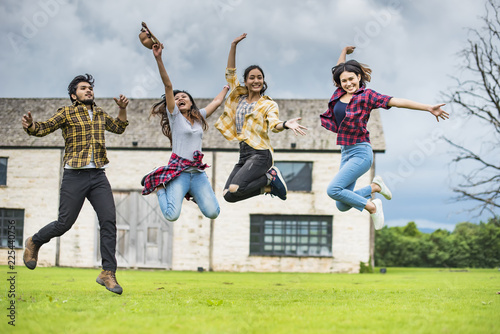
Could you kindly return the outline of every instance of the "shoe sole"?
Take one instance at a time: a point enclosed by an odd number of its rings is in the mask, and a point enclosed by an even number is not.
[[[275,195],[276,196],[282,200],[286,200],[287,196],[286,195],[288,191],[286,183],[279,169],[275,166],[271,167],[272,170],[273,168],[276,172],[276,176],[280,181],[284,187],[285,191],[285,195],[283,199],[281,196]],[[272,184],[271,185],[272,187]]]
[[[276,170],[277,174],[277,176],[281,182],[284,186],[286,192],[288,191],[286,183],[279,169],[275,166],[271,167],[274,168]]]
[[[384,227],[385,223],[385,219],[383,211],[382,201],[378,199],[376,199],[372,201],[375,205],[376,206],[378,215],[381,216],[382,224],[379,226],[376,225],[374,220],[372,216],[372,218],[375,230],[380,230]],[[377,202],[378,204],[378,205],[376,204]]]

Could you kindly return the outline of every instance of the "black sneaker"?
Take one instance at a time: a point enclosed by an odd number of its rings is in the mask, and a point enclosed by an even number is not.
[[[285,182],[278,168],[274,166],[269,169],[268,174],[271,175],[271,183],[270,181],[271,190],[270,194],[278,197],[283,200],[286,200],[287,191],[287,187]]]

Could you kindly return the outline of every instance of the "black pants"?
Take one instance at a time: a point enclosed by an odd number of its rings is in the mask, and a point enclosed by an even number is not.
[[[240,154],[238,163],[235,165],[225,185],[224,189],[228,189],[230,184],[234,184],[239,186],[238,190],[232,193],[227,191],[224,197],[227,202],[236,202],[250,198],[261,194],[261,188],[267,185],[268,181],[266,173],[272,166],[272,153],[268,150],[256,150],[244,142],[240,142]]]
[[[60,202],[58,220],[50,223],[41,229],[32,237],[32,241],[39,246],[48,242],[55,237],[61,236],[71,228],[76,220],[84,203],[85,197],[89,200],[95,211],[98,217],[100,228],[100,244],[102,260],[102,265],[104,270],[116,271],[117,265],[115,256],[116,244],[116,214],[114,201],[110,185],[103,169],[81,169],[77,170],[65,169],[64,172],[60,192]]]

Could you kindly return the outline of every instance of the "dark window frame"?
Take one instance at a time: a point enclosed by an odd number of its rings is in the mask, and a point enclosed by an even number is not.
[[[308,188],[306,189],[294,189],[293,184],[293,183],[286,179],[286,176],[281,169],[280,170],[287,184],[288,190],[288,191],[301,192],[312,192],[313,174],[314,161],[300,161],[280,160],[276,160],[273,164],[279,168],[279,165],[284,163],[297,164],[302,163],[307,164],[311,167],[309,167],[310,173],[308,183],[309,181]]]
[[[8,157],[0,157],[0,161],[3,160],[5,160],[5,164],[1,164],[0,162],[0,186],[6,186],[7,184],[7,175],[8,161]]]
[[[250,217],[250,239],[249,252],[250,256],[267,256],[290,257],[332,257],[333,243],[333,216],[323,215],[276,215],[252,214]]]
[[[12,248],[23,249],[23,244],[24,223],[25,209],[0,208],[0,248]],[[15,233],[15,239],[9,239],[9,235],[12,235],[12,233]],[[9,243],[9,240],[13,240],[13,244]],[[9,223],[12,221],[16,222],[13,224]]]

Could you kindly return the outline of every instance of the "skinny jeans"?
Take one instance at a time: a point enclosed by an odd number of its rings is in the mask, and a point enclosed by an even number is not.
[[[336,201],[337,208],[341,211],[346,211],[353,208],[362,212],[371,196],[372,190],[370,185],[354,191],[354,189],[357,179],[367,172],[371,168],[373,161],[373,153],[371,144],[364,142],[346,146],[342,146],[341,151],[341,162],[339,171],[327,187],[327,194]]]
[[[268,150],[257,150],[242,141],[240,142],[239,159],[238,163],[235,165],[225,185],[224,190],[229,189],[230,184],[234,184],[239,186],[236,192],[227,191],[224,197],[225,200],[232,203],[244,200],[261,194],[261,188],[265,187],[268,183],[267,171],[272,167],[272,153]]]
[[[78,217],[86,197],[93,207],[97,215],[100,228],[100,249],[101,253],[103,270],[107,270],[115,272],[117,268],[117,264],[115,256],[116,246],[116,216],[115,205],[111,187],[103,169],[89,168],[91,169],[64,169],[63,177],[60,189],[60,199],[58,219],[50,223],[38,231],[32,238],[33,243],[39,246],[49,242],[52,238],[60,236],[70,230]]]
[[[157,195],[161,210],[165,218],[170,221],[174,221],[178,219],[180,215],[183,201],[185,196],[189,192],[205,217],[212,219],[217,218],[220,212],[219,204],[205,172],[195,171],[183,171],[176,177],[168,182],[163,188],[158,188]]]

